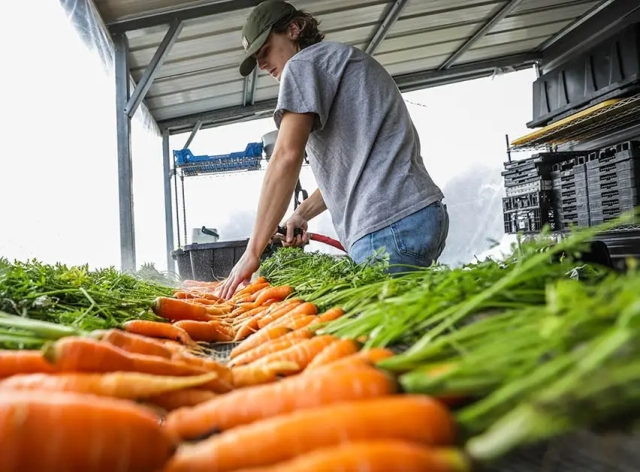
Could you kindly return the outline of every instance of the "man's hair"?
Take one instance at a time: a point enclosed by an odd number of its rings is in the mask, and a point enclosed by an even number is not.
[[[299,10],[292,14],[283,18],[274,25],[272,30],[277,33],[284,33],[287,31],[290,24],[295,23],[299,29],[299,37],[297,38],[297,42],[301,50],[314,44],[321,42],[325,36],[319,29],[319,21],[310,14],[304,11]]]

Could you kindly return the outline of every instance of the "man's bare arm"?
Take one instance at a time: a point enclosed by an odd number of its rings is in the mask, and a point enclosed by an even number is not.
[[[306,221],[309,221],[324,212],[327,208],[321,193],[319,189],[316,189],[309,197],[300,204],[294,213]]]

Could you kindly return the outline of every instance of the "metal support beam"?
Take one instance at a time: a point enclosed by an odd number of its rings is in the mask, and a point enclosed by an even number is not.
[[[530,67],[543,56],[539,53],[525,53],[470,63],[452,67],[443,71],[434,70],[400,75],[394,77],[399,89],[404,92],[442,85],[459,81],[491,76],[498,69],[510,69],[519,70]],[[272,99],[257,102],[253,105],[229,107],[158,122],[161,129],[169,129],[171,134],[187,133],[197,121],[202,121],[202,129],[267,117],[273,112],[277,103],[277,99]]]
[[[258,67],[255,67],[253,71],[249,76],[245,77],[243,95],[243,106],[252,105],[255,103],[255,92],[257,87],[257,83],[259,71]]]
[[[171,156],[169,140],[170,136],[168,131],[164,130],[162,134],[163,160],[163,176],[164,194],[165,216],[165,230],[167,265],[167,270],[171,272],[175,272],[175,262],[171,254],[174,249],[174,231],[173,222],[172,201],[171,180],[173,172],[171,164],[172,160]]]
[[[203,5],[194,5],[169,9],[165,9],[160,12],[146,14],[136,17],[108,22],[107,26],[112,33],[129,31],[152,27],[171,23],[174,20],[182,20],[182,21],[245,9],[253,8],[265,0],[217,0]]]
[[[515,55],[470,63],[451,67],[442,71],[437,70],[424,72],[410,73],[394,77],[399,88],[402,92],[406,92],[463,81],[492,76],[498,70],[520,70],[533,67],[534,63],[540,59],[541,55],[537,53],[525,53]]]
[[[132,271],[136,269],[135,233],[133,207],[132,165],[131,146],[131,119],[123,110],[129,98],[130,88],[128,58],[128,41],[125,34],[114,34],[115,56],[116,114],[117,136],[118,171],[120,225],[121,265],[123,271]]]
[[[592,45],[632,23],[640,21],[640,2],[636,0],[604,0],[599,4],[539,47],[538,51],[542,52],[543,56],[541,67],[543,74],[555,68],[560,64],[570,58],[578,55]]]
[[[183,149],[187,149],[189,147],[202,125],[202,121],[198,120],[194,126],[188,138],[183,147]]]
[[[182,20],[178,20],[173,21],[155,53],[151,61],[145,70],[138,84],[133,92],[124,109],[126,114],[130,117],[133,117],[138,107],[145,97],[161,67],[178,37],[182,29],[183,25]]]
[[[378,28],[369,43],[365,49],[365,52],[371,55],[374,55],[376,50],[385,38],[391,28],[398,19],[402,11],[408,2],[408,0],[396,0],[391,7],[383,21]]]
[[[491,18],[470,38],[457,50],[440,66],[438,70],[445,70],[449,68],[465,53],[476,43],[481,39],[503,19],[511,13],[523,0],[510,0],[506,5]]]

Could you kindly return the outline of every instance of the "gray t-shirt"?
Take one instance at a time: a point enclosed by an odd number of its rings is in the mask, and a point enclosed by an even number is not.
[[[371,56],[356,48],[339,43],[324,41],[304,49],[289,60],[282,72],[277,106],[274,118],[278,129],[284,111],[316,114],[316,122],[306,147],[310,165],[340,240],[347,250],[361,237],[385,227],[443,198],[443,194],[427,172],[421,156],[419,138],[399,89],[387,71]]]

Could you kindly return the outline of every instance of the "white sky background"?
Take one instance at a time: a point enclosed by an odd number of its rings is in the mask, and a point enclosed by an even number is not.
[[[32,2],[11,2],[11,19],[0,31],[0,50],[4,66],[0,100],[3,109],[2,128],[3,147],[0,162],[0,256],[21,260],[35,258],[48,263],[85,264],[96,267],[120,264],[116,141],[113,79],[105,74],[98,58],[87,49],[69,23],[58,2],[39,0]],[[425,164],[436,182],[443,187],[452,217],[458,224],[456,234],[465,240],[447,249],[445,259],[453,261],[462,253],[461,243],[471,255],[486,251],[485,231],[472,219],[465,225],[467,202],[489,197],[488,216],[499,228],[502,217],[499,199],[502,195],[500,169],[506,157],[505,134],[515,137],[529,132],[524,124],[531,119],[531,84],[535,77],[533,69],[511,74],[404,94],[406,99],[426,106],[407,103],[420,136]],[[223,240],[248,238],[255,214],[263,172],[186,179],[187,223],[189,238],[193,227],[217,227]],[[161,139],[132,121],[137,263],[152,262],[160,269],[166,269]],[[258,142],[263,134],[275,129],[271,118],[199,132],[190,149],[196,154],[223,154],[244,149],[248,142]],[[311,231],[335,236],[328,213],[311,223]],[[301,176],[303,186],[310,194],[316,186],[308,167]],[[491,177],[479,184],[465,184],[467,177],[484,173]],[[172,149],[181,148],[188,135],[172,136]],[[311,249],[327,250],[327,245],[312,244]],[[467,192],[467,200],[456,198]]]

